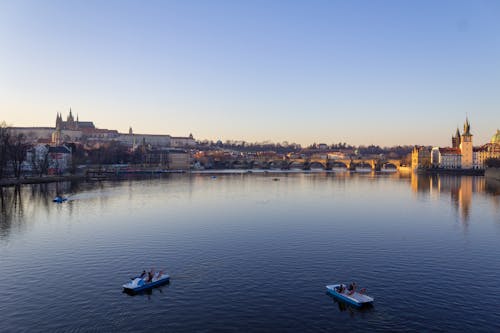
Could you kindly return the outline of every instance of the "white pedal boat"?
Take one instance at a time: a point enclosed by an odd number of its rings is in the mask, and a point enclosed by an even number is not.
[[[372,304],[374,300],[374,298],[364,294],[357,291],[351,292],[347,291],[347,285],[343,284],[335,284],[331,285],[326,286],[328,292],[336,298],[358,307],[365,305]],[[339,292],[339,286],[343,286],[344,292]]]
[[[136,277],[129,282],[123,285],[124,291],[129,292],[137,292],[153,288],[154,287],[159,286],[168,282],[170,278],[168,274],[164,273],[158,277],[156,273],[151,282],[147,282],[145,278]]]

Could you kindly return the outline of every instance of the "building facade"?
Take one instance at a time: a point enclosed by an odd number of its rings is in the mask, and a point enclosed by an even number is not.
[[[464,124],[463,132],[461,135],[458,129],[452,137],[452,148],[433,147],[431,154],[431,165],[436,168],[451,169],[484,169],[486,160],[492,158],[500,158],[500,129],[495,133],[489,143],[479,147],[473,147],[473,136],[470,131],[470,124],[467,118]]]
[[[428,168],[431,166],[431,151],[428,147],[420,146],[415,146],[413,149],[411,154],[412,158],[412,170],[414,170]]]

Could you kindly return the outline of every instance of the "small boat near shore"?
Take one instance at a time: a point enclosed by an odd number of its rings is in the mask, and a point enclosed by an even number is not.
[[[62,203],[68,200],[67,198],[64,198],[60,196],[56,196],[53,200],[53,202],[58,203]]]
[[[170,276],[164,273],[160,275],[156,273],[151,282],[147,282],[145,278],[138,277],[134,278],[129,282],[123,285],[124,291],[126,292],[135,293],[162,285],[169,282]]]
[[[351,292],[347,291],[347,286],[344,284],[334,284],[332,285],[328,285],[326,286],[328,293],[341,300],[353,305],[357,307],[363,307],[361,306],[372,304],[374,300],[374,298],[357,291]]]

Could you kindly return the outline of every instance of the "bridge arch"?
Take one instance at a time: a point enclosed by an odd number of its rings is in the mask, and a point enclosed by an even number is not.
[[[298,169],[303,170],[305,165],[304,166],[304,162],[300,161],[292,161],[286,165],[288,169],[293,169],[297,170]]]
[[[230,163],[231,169],[241,169],[248,168],[248,163],[247,165],[246,161],[236,160],[231,162]]]
[[[355,161],[351,162],[351,169],[355,170],[362,169],[369,169],[373,170],[374,168],[372,164],[367,161]]]
[[[318,161],[311,161],[309,164],[309,168],[312,169],[321,169],[325,170],[326,169],[326,165],[322,162]]]
[[[399,167],[395,164],[391,162],[384,162],[386,163],[382,163],[382,169],[389,170],[397,170],[398,168]]]
[[[349,165],[344,162],[340,161],[330,161],[329,163],[329,167],[332,168],[342,168],[349,169]]]
[[[284,164],[282,160],[271,160],[273,161],[269,161],[268,166],[271,169],[282,169]]]

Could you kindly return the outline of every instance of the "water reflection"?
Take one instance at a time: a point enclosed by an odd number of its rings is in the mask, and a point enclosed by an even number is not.
[[[373,304],[365,304],[364,306],[360,307],[356,307],[348,303],[338,299],[333,296],[327,292],[326,295],[328,295],[333,301],[333,302],[337,304],[338,311],[340,312],[344,312],[348,313],[350,317],[353,317],[359,314],[365,313],[373,311],[374,307]]]
[[[40,184],[36,184],[8,187],[0,187],[0,238],[7,238],[13,228],[21,231],[25,230],[29,221],[33,221],[41,214],[48,215],[55,205],[52,200],[56,195],[60,194],[65,195],[69,193],[74,193],[80,191],[80,182],[59,182],[61,183]]]
[[[190,201],[195,188],[207,187],[206,181],[210,174],[192,174],[179,177],[166,176],[140,180],[133,178],[119,181],[90,183],[77,181],[46,184],[39,184],[0,188],[0,238],[4,239],[8,237],[13,227],[21,232],[26,230],[28,221],[34,223],[41,214],[47,216],[55,209],[65,209],[70,217],[74,214],[73,210],[79,207],[71,201],[86,200],[94,207],[106,207],[109,203],[110,197],[120,192],[128,193],[128,200],[133,201],[134,190],[137,186],[148,187],[157,185],[159,181],[172,185],[181,179],[188,189],[188,197]],[[339,190],[344,190],[356,181],[364,180],[374,182],[385,180],[404,183],[408,182],[412,191],[420,197],[442,198],[443,195],[449,195],[451,205],[464,226],[468,226],[474,206],[473,199],[475,195],[480,194],[491,200],[493,209],[500,214],[500,182],[482,177],[472,176],[408,174],[396,173],[337,173],[311,172],[301,173],[279,174],[275,173],[228,175],[223,177],[241,178],[242,180],[248,177],[267,177],[271,179],[282,179],[293,178],[300,185],[312,182],[314,187],[328,181]],[[63,205],[53,204],[52,199],[57,195],[69,196],[69,201]],[[284,184],[277,183],[277,186],[284,187]],[[174,190],[170,195],[177,196]],[[215,180],[210,179],[210,184]],[[498,222],[500,224],[500,216]]]
[[[165,290],[170,286],[170,282],[167,282],[163,285],[137,292],[132,291],[125,289],[122,292],[122,293],[132,297],[137,297],[146,296],[148,300],[151,300],[154,296],[156,294],[163,294],[165,288]]]
[[[433,175],[411,174],[411,185],[412,191],[418,194],[440,195],[449,193],[452,205],[457,212],[464,226],[468,226],[471,214],[471,210],[473,206],[473,198],[474,194],[487,194],[491,199],[497,211],[499,208],[500,182],[477,176]]]
[[[24,221],[23,216],[24,210],[23,203],[20,186],[16,186],[14,187],[10,187],[4,188],[0,187],[0,207],[1,211],[0,228],[0,238],[7,238],[14,223],[20,230],[24,227]]]

